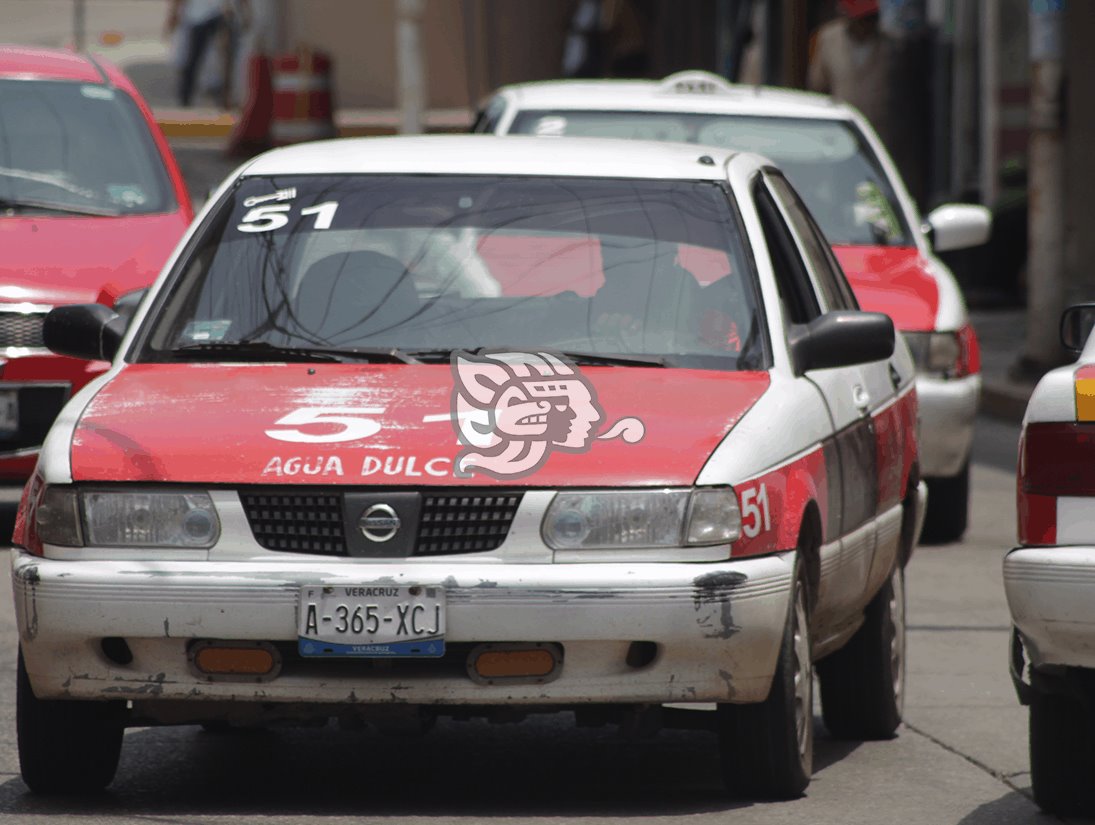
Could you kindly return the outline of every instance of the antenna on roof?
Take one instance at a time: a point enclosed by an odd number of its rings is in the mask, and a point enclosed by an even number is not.
[[[682,94],[727,94],[733,92],[733,86],[724,78],[711,72],[700,70],[689,70],[672,74],[663,79],[659,85],[659,91],[667,93]]]

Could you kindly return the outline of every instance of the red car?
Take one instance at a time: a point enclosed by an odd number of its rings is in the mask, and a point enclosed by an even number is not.
[[[41,322],[50,308],[63,304],[98,302],[110,305],[150,284],[189,224],[194,212],[176,161],[151,112],[130,80],[116,67],[96,57],[59,50],[0,45],[0,447],[0,480],[21,481],[31,474],[41,442],[67,398],[109,365],[60,357],[43,348]]]

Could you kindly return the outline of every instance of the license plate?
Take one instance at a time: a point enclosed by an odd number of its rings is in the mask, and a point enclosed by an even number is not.
[[[10,434],[19,430],[19,415],[18,390],[0,390],[0,433]]]
[[[444,655],[445,612],[444,589],[436,586],[316,585],[302,587],[298,623],[298,648],[301,655],[309,657],[338,656],[374,657],[438,657]]]

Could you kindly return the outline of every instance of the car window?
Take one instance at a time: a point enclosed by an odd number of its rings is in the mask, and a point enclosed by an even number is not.
[[[494,133],[506,109],[506,102],[503,97],[499,96],[492,99],[477,115],[476,119],[471,128],[470,132],[489,134]]]
[[[915,245],[896,194],[873,150],[854,124],[845,120],[679,112],[633,111],[528,110],[517,113],[509,133],[526,134],[634,138],[697,143],[754,152],[768,157],[779,165],[812,212],[830,244],[906,246]]]
[[[830,247],[800,198],[784,177],[776,170],[768,169],[765,174],[773,194],[788,217],[800,242],[806,259],[810,265],[828,309],[859,309],[858,304]]]
[[[753,195],[772,263],[778,290],[784,309],[784,316],[795,324],[807,323],[820,315],[821,311],[814,288],[795,241],[762,177],[758,176],[753,185]]]
[[[712,182],[468,176],[348,175],[243,179],[182,267],[180,278],[154,327],[145,358],[177,358],[181,349],[209,343],[260,342],[280,347],[319,348],[391,347],[408,350],[535,348],[659,356],[671,365],[724,369],[758,369],[767,359],[755,280],[726,189]]]
[[[0,79],[0,202],[15,207],[85,211],[95,214],[144,214],[171,211],[177,206],[159,153],[136,103],[122,90],[98,84],[54,81]]]

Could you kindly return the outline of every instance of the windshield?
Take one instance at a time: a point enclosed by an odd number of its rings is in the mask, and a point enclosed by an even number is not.
[[[725,188],[710,182],[459,176],[356,176],[244,178],[189,255],[157,317],[150,318],[143,360],[183,360],[215,352],[218,360],[232,360],[232,349],[278,360],[272,348],[374,353],[398,351],[397,360],[446,360],[453,349],[548,349],[568,353],[625,355],[613,363],[637,363],[642,355],[657,365],[726,369],[760,368],[766,358],[752,272]]]
[[[110,215],[155,213],[170,211],[176,206],[162,162],[142,116],[133,100],[123,91],[101,85],[74,82],[0,79],[0,208]]]
[[[518,114],[509,133],[554,136],[608,137],[695,143],[758,153],[771,159],[781,168],[809,208],[832,245],[914,246],[897,198],[874,153],[853,124],[839,120],[657,112],[527,111]]]

